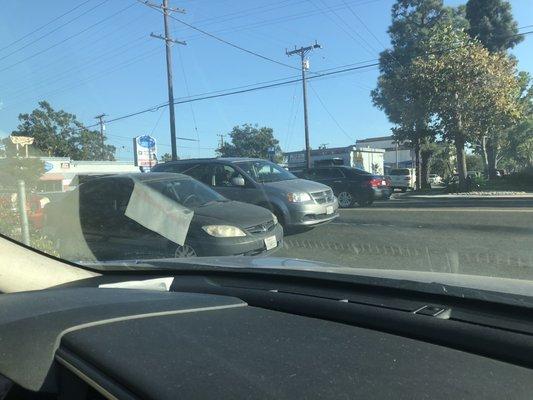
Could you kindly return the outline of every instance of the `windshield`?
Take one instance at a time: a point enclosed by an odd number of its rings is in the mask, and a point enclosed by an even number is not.
[[[297,177],[288,171],[271,162],[260,160],[255,161],[250,161],[237,163],[238,166],[257,182],[263,183],[283,181],[285,180],[296,179]]]
[[[183,205],[190,208],[195,208],[204,206],[216,202],[223,202],[230,201],[213,190],[201,183],[192,179],[178,179],[174,180],[168,179],[160,179],[162,180],[147,181],[146,186]]]
[[[235,260],[294,270],[319,268],[332,273],[393,272],[533,280],[533,2],[529,0],[237,0],[169,1],[167,7],[154,0],[65,0],[24,2],[2,1],[0,29],[0,263],[11,266],[14,253],[3,251],[2,243],[15,241],[26,255],[30,247],[73,263],[91,260],[95,269],[112,270],[117,260],[141,271],[146,260],[175,260],[229,265]]]

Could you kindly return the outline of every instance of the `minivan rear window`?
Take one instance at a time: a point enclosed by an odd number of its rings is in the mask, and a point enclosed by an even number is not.
[[[410,175],[410,173],[409,169],[392,169],[389,175]]]

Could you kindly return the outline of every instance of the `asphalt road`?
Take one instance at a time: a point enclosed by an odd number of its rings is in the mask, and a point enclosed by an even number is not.
[[[326,262],[350,267],[416,270],[533,279],[533,199],[521,198],[451,199],[415,198],[395,194],[398,198],[376,203],[371,207],[340,210],[340,217],[332,223],[304,232],[286,236],[284,247],[277,252],[276,256],[285,256]]]

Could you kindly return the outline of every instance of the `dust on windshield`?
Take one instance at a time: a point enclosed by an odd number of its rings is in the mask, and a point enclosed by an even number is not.
[[[17,1],[4,2],[0,23],[0,235],[72,262],[91,261],[105,269],[105,262],[236,256],[277,266],[287,259],[303,260],[310,269],[318,262],[359,270],[403,270],[524,279],[533,279],[533,84],[532,3],[528,1],[442,0],[399,0],[221,1],[148,3],[137,0],[99,1],[34,2],[30,8]]]

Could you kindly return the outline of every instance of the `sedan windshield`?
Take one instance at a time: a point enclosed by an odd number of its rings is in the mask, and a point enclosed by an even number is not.
[[[176,201],[184,206],[192,209],[217,202],[225,202],[229,201],[213,190],[198,181],[191,179],[179,179],[177,180],[156,180],[146,182],[147,186],[153,189],[171,199]]]
[[[286,180],[297,179],[297,177],[288,171],[271,162],[263,160],[258,160],[254,161],[240,162],[236,164],[256,181],[262,183],[284,181]]]

